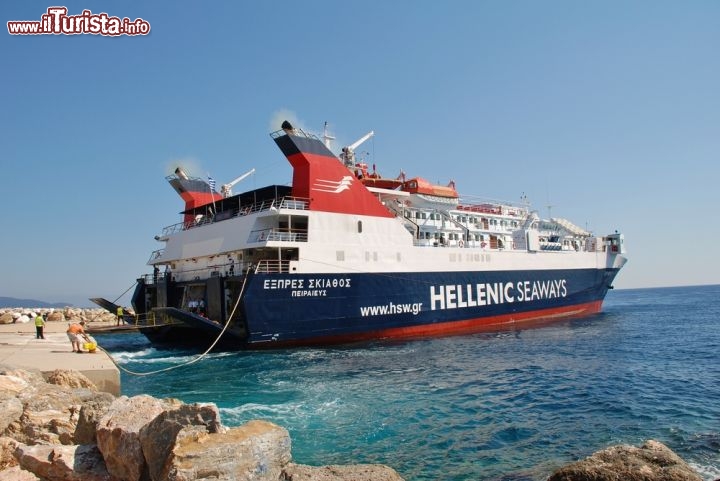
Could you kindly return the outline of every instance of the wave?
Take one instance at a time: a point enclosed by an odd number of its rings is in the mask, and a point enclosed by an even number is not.
[[[720,466],[716,465],[703,465],[696,463],[692,462],[688,462],[688,464],[692,469],[696,471],[701,478],[705,481],[711,481],[715,480],[720,479]]]
[[[151,356],[157,351],[155,348],[150,347],[139,351],[125,351],[107,352],[113,358],[116,363],[121,364],[125,364],[131,362],[136,362],[140,361],[144,358]]]
[[[140,364],[184,364],[198,359],[202,355],[195,353],[186,353],[182,354],[176,353],[168,355],[168,351],[160,350],[151,347],[137,351],[125,351],[109,353],[119,364],[133,363]],[[232,352],[207,353],[203,358],[208,360],[217,359],[233,356]]]

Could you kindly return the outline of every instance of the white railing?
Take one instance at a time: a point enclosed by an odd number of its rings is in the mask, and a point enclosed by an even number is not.
[[[251,232],[250,235],[249,242],[265,242],[269,241],[292,242],[308,242],[308,234],[306,229],[282,229],[270,228],[268,229],[264,229]]]
[[[309,200],[304,198],[292,197],[283,197],[278,199],[267,200],[242,206],[236,209],[220,212],[214,216],[203,216],[196,220],[177,223],[163,228],[162,233],[163,237],[182,231],[225,220],[232,218],[275,209],[307,210],[309,207]]]

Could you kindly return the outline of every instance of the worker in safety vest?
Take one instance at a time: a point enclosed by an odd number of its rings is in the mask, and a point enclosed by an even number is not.
[[[39,312],[35,318],[36,335],[36,339],[45,339],[44,336],[44,331],[45,321],[43,317]]]
[[[123,320],[123,308],[120,306],[118,306],[117,311],[117,326],[121,326],[120,325]]]

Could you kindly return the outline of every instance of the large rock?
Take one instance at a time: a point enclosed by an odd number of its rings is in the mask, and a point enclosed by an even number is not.
[[[701,477],[670,449],[658,441],[649,440],[639,448],[625,445],[613,446],[595,453],[586,459],[564,467],[554,473],[547,481],[702,481]]]
[[[283,471],[281,479],[289,481],[403,481],[403,478],[394,470],[388,466],[380,465],[369,465],[365,464],[355,465],[346,465],[340,466],[334,465],[318,467],[309,466],[290,463]]]
[[[19,379],[25,382],[23,389],[32,385],[41,384],[45,382],[44,378],[39,370],[31,371],[20,369],[9,368],[3,365],[0,369],[0,376],[6,376],[14,378]]]
[[[74,434],[74,442],[77,444],[97,444],[96,431],[99,420],[105,415],[115,398],[110,393],[98,393],[98,396],[94,399],[83,403],[79,411],[76,428]]]
[[[49,322],[63,322],[65,321],[65,317],[61,311],[54,311],[49,313],[46,320]]]
[[[178,407],[183,403],[177,400],[160,400],[144,394],[130,398],[123,396],[116,399],[97,423],[97,445],[104,458],[109,473],[126,481],[137,481],[147,474],[148,467],[143,454],[139,434],[141,429],[164,411]]]
[[[7,312],[0,315],[0,324],[9,324],[14,323],[16,319],[13,314],[12,312]]]
[[[71,370],[63,370],[59,369],[54,371],[48,376],[47,381],[50,384],[72,388],[86,388],[97,391],[97,388],[93,382],[88,379],[85,375],[77,371]]]
[[[1,471],[0,472],[0,481],[44,481],[39,478],[32,473],[28,471],[24,470],[19,466],[14,466]]]
[[[76,445],[72,446],[54,445],[42,445],[30,446],[19,444],[15,451],[15,456],[23,469],[30,471],[42,479],[69,481],[120,481],[119,479],[109,474],[99,451],[95,445]]]
[[[217,433],[222,431],[219,412],[215,404],[197,404],[184,404],[176,408],[163,412],[141,429],[139,435],[141,445],[151,479],[159,481],[164,480],[165,461],[175,445],[178,433],[186,427],[191,426],[201,427],[200,432],[211,433]]]
[[[280,477],[283,467],[288,464],[291,458],[289,433],[284,428],[265,421],[250,421],[242,426],[230,429],[223,433],[209,434],[196,427],[185,428],[178,436],[178,440],[169,457],[162,479],[169,481],[192,481],[202,479],[211,479],[215,481],[277,481]]]
[[[20,392],[30,387],[30,383],[27,381],[19,377],[11,375],[0,375],[0,391],[11,393],[13,396]]]
[[[72,440],[72,433],[75,428],[74,424],[70,419],[70,414],[75,400],[69,391],[43,383],[34,386],[30,389],[25,390],[18,394],[17,398],[23,403],[23,414],[17,421],[9,424],[4,433],[26,444],[46,443],[53,444],[70,444]]]
[[[28,444],[74,444],[73,436],[76,429],[77,415],[83,403],[103,395],[88,388],[71,388],[50,384],[43,381],[35,384],[17,394],[17,398],[23,403],[23,413],[18,422],[12,423],[6,428],[5,433],[23,443]]]
[[[18,423],[23,412],[23,406],[21,401],[11,392],[0,390],[0,433],[3,433],[8,427],[10,425],[14,423]]]
[[[14,452],[18,445],[17,441],[11,438],[7,437],[0,437],[0,472],[10,467],[18,465],[17,461],[14,456]]]

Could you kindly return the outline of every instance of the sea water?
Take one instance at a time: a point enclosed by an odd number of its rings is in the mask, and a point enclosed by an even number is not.
[[[214,402],[219,407],[223,424],[234,427],[253,419],[266,419],[290,430],[294,462],[313,465],[367,463],[381,463],[393,467],[407,480],[543,480],[556,468],[618,443],[638,445],[651,438],[667,444],[708,480],[720,478],[720,286],[610,291],[601,314],[540,328],[398,343],[377,343],[351,347],[214,353],[190,365],[197,355],[191,351],[154,349],[140,334],[96,336],[101,346],[112,353],[122,368],[142,373],[180,365],[184,367],[147,376],[122,374],[122,393],[129,396],[144,393],[159,397],[175,397],[187,402]]]

